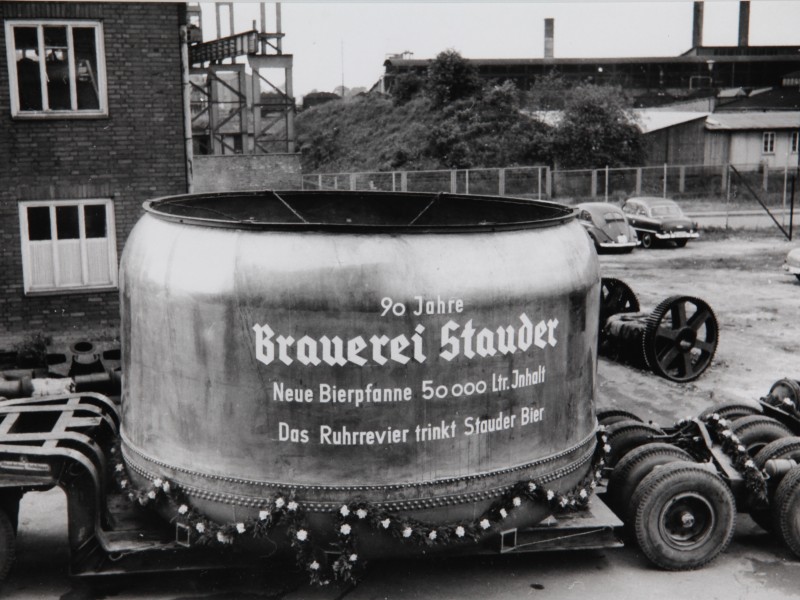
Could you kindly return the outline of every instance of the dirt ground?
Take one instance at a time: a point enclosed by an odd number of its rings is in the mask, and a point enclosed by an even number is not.
[[[647,250],[638,249],[627,255],[600,255],[601,276],[621,279],[631,287],[639,299],[642,310],[650,311],[662,300],[675,294],[700,298],[712,307],[719,325],[719,343],[712,364],[696,381],[689,383],[674,383],[655,375],[601,358],[598,365],[599,387],[598,406],[629,409],[647,420],[669,425],[679,418],[693,416],[712,404],[732,400],[756,400],[767,393],[776,380],[786,377],[800,380],[800,282],[781,268],[786,254],[795,245],[780,238],[777,232],[752,234],[740,231],[730,237],[721,233],[711,233],[683,248],[664,247]]]

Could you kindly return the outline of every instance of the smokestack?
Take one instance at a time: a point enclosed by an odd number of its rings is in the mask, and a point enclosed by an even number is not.
[[[747,47],[749,44],[749,29],[750,7],[750,1],[740,1],[739,6],[739,22],[738,45],[740,47]]]
[[[703,1],[695,1],[693,5],[694,9],[693,14],[693,23],[692,46],[693,48],[702,47],[703,41]]]
[[[544,22],[544,58],[554,58],[554,18],[546,18]]]

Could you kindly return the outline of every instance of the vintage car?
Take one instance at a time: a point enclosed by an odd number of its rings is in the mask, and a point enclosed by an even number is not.
[[[629,224],[621,209],[613,204],[602,202],[588,202],[577,205],[579,222],[583,225],[594,244],[598,252],[607,251],[631,252],[639,243],[636,232]]]
[[[650,248],[658,242],[673,241],[677,247],[684,247],[689,239],[699,238],[697,224],[687,217],[676,203],[670,199],[658,197],[634,197],[625,201],[622,208],[631,226],[636,230],[643,248]]]
[[[800,279],[800,246],[790,251],[787,256],[784,265],[784,269],[788,272],[796,276],[799,281]]]

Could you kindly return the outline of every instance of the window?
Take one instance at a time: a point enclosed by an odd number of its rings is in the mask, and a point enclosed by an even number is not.
[[[102,26],[99,22],[83,21],[6,21],[5,29],[11,93],[11,108],[13,117],[64,117],[103,116],[107,114],[106,84]]]
[[[762,154],[774,154],[775,150],[775,132],[763,132]]]
[[[797,153],[800,149],[800,131],[795,131],[791,133],[791,139],[790,143],[791,153]]]
[[[24,282],[25,293],[72,291],[91,289],[115,288],[117,284],[117,260],[113,203],[109,200],[94,199],[88,200],[42,201],[23,202],[19,204]]]

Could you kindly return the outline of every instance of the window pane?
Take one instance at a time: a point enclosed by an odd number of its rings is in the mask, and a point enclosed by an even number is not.
[[[78,206],[58,206],[56,209],[57,233],[57,239],[61,240],[66,239],[75,239],[79,238],[79,231],[78,210]]]
[[[49,108],[55,110],[67,110],[71,109],[68,51],[66,40],[66,27],[45,27],[45,59],[47,78],[47,87]]]
[[[84,208],[85,234],[87,238],[106,238],[106,210],[104,205],[86,205]]]
[[[16,61],[18,93],[20,110],[42,110],[41,91],[41,82],[39,68],[39,58],[37,36],[37,30],[33,27],[16,27],[14,31],[15,57]]]
[[[73,29],[74,52],[76,64],[77,89],[78,109],[99,109],[98,71],[97,66],[97,54],[95,44],[95,28],[77,27]]]
[[[32,241],[45,240],[51,240],[50,211],[49,207],[27,207],[28,233],[28,239]]]

